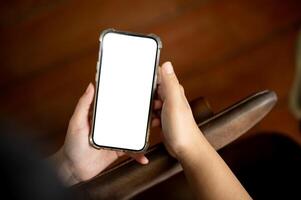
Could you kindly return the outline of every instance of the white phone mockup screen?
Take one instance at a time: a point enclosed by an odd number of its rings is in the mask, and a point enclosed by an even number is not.
[[[152,97],[152,92],[155,86],[156,61],[158,54],[158,43],[154,38],[146,36],[140,36],[115,32],[108,32],[102,37],[101,54],[99,62],[98,83],[97,91],[95,100],[94,123],[92,138],[93,142],[96,146],[137,151],[142,150],[146,144],[149,118],[151,112],[150,108]]]

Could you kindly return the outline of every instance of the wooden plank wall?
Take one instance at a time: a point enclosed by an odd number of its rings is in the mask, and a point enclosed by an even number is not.
[[[1,115],[19,122],[36,131],[32,136],[47,146],[50,152],[55,150],[62,144],[69,119],[78,99],[90,81],[93,82],[98,50],[98,39],[100,31],[111,26],[118,29],[147,33],[151,32],[160,36],[163,42],[162,62],[168,60],[173,62],[177,73],[187,95],[190,100],[200,96],[208,97],[215,112],[254,92],[265,89],[275,90],[279,96],[279,102],[273,112],[251,131],[248,135],[261,131],[275,131],[284,132],[297,141],[301,142],[298,124],[288,109],[288,96],[294,75],[296,38],[301,21],[301,0],[172,0],[161,1],[157,0],[149,1],[133,0],[129,1],[115,0],[108,1],[98,0],[85,1],[75,0],[65,0],[41,1],[23,0],[23,1],[0,2],[0,59],[1,63],[0,74],[0,111]]]

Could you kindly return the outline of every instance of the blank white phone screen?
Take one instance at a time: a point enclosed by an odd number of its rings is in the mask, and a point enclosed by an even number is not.
[[[94,121],[94,128],[93,139],[95,144],[99,146],[118,148],[132,150],[141,150],[145,146],[152,91],[155,69],[158,43],[153,38],[129,35],[111,32],[105,34],[102,41],[102,56],[101,56],[98,81],[99,81],[98,94],[96,100],[96,109]]]

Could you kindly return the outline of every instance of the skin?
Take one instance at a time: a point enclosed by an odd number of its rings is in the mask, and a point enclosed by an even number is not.
[[[197,125],[193,117],[191,109],[186,99],[183,87],[179,83],[172,66],[170,62],[168,62],[163,64],[161,72],[161,81],[158,92],[163,102],[162,113],[161,117],[164,142],[170,154],[179,160],[184,170],[184,172],[195,194],[198,199],[252,199],[247,192],[223,160],[208,142]]]
[[[65,184],[69,186],[92,178],[101,172],[120,157],[126,155],[123,152],[100,149],[100,150],[93,148],[89,143],[88,139],[90,131],[90,127],[89,112],[92,106],[94,95],[94,87],[90,82],[85,92],[80,99],[70,120],[64,144],[50,159],[55,165],[59,175]],[[126,154],[132,157],[138,162],[142,164],[146,164],[150,161],[142,154]],[[159,119],[154,118],[152,121],[152,126],[158,126]],[[157,104],[155,101],[155,108],[157,108]]]
[[[185,96],[184,90],[178,80],[170,62],[166,62],[158,69],[158,99],[154,99],[154,113],[160,113],[160,115],[153,114],[152,122],[152,126],[161,126],[165,145],[169,153],[181,163],[187,178],[195,194],[198,199],[252,199],[237,179],[223,160],[211,146],[203,135],[196,123],[193,117],[191,109]],[[107,150],[98,150],[91,147],[88,141],[88,135],[90,131],[89,112],[93,100],[94,92],[94,86],[90,83],[77,105],[73,115],[70,120],[65,142],[62,148],[50,158],[55,164],[59,174],[63,181],[68,185],[72,185],[79,182],[91,179],[102,171],[124,154],[120,152]],[[127,154],[142,164],[148,164],[148,159],[142,154]]]

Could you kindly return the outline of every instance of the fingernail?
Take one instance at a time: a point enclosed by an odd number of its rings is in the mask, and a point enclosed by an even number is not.
[[[165,72],[165,73],[170,74],[174,73],[173,67],[171,63],[172,62],[166,62],[163,66],[163,68]]]
[[[92,85],[91,81],[85,91],[85,93],[88,93],[90,90]]]

